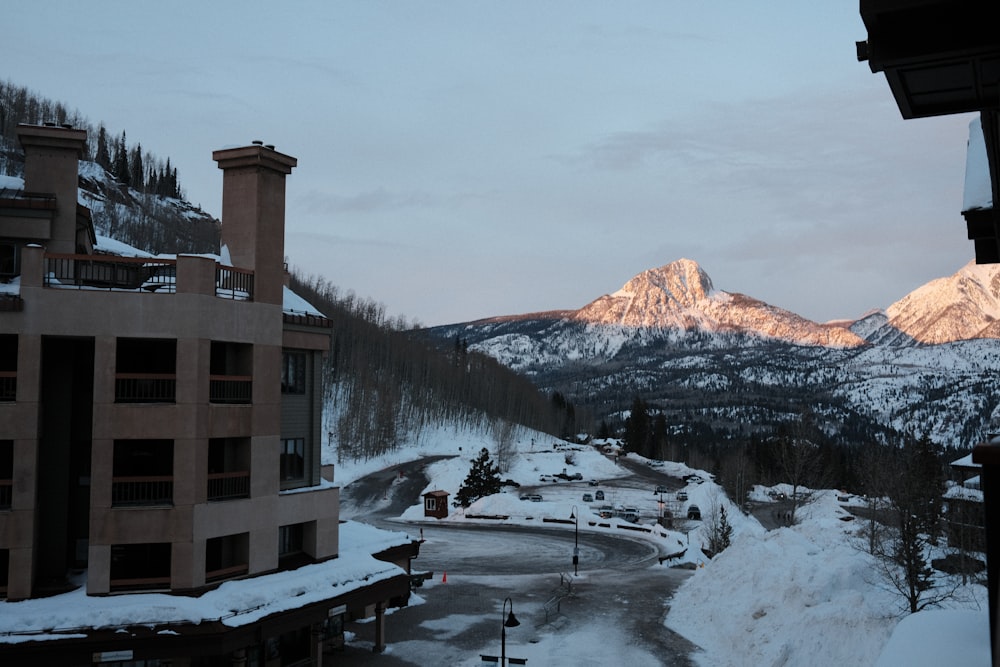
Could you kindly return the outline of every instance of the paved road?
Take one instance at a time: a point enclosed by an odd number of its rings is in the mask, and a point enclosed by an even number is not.
[[[690,573],[658,564],[659,551],[649,542],[581,531],[580,536],[580,577],[571,578],[574,531],[507,527],[461,528],[450,525],[426,527],[420,557],[413,562],[414,571],[434,571],[434,578],[417,591],[416,604],[393,612],[387,620],[388,651],[380,655],[370,652],[375,632],[371,622],[351,623],[347,629],[356,636],[337,658],[337,665],[464,665],[484,650],[498,654],[500,613],[505,597],[514,599],[522,626],[508,632],[509,646],[540,641],[572,651],[574,633],[609,633],[648,658],[650,662],[633,664],[692,666],[690,656],[697,648],[665,627],[662,621],[668,609],[665,601]],[[398,530],[403,526],[391,519],[415,503],[426,484],[422,465],[410,463],[383,471],[342,488],[342,506],[350,517]],[[629,482],[648,487],[650,480],[643,477]],[[557,611],[545,605],[561,595]],[[656,483],[669,483],[665,475],[655,475]],[[400,468],[404,469],[404,480],[397,480]],[[558,658],[547,664],[561,664]]]

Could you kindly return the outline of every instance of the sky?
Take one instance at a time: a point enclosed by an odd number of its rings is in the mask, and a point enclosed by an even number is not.
[[[698,261],[718,290],[741,292],[817,321],[859,317],[872,308],[884,308],[931,279],[953,274],[975,255],[961,215],[969,115],[903,121],[883,77],[856,60],[855,42],[868,37],[855,0],[696,3],[658,0],[616,3],[579,0],[250,2],[81,2],[40,0],[6,7],[0,76],[69,107],[175,165],[188,199],[217,216],[221,213],[221,175],[211,151],[260,140],[299,160],[287,182],[286,253],[291,267],[383,304],[389,315],[431,325],[555,309],[575,309],[619,288],[634,275],[684,257]]]

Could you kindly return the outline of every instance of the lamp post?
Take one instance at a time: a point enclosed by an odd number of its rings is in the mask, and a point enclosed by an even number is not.
[[[573,558],[574,572],[574,576],[578,575],[579,548],[578,543],[578,534],[579,522],[578,509],[576,505],[574,505],[572,510],[570,519],[574,520],[575,526],[575,540]]]
[[[507,667],[505,643],[506,641],[506,628],[511,627],[516,627],[520,625],[513,613],[513,604],[511,598],[507,597],[504,601],[501,616],[502,620],[501,637],[501,667]],[[507,603],[510,603],[510,611],[505,621],[503,617],[506,611]]]

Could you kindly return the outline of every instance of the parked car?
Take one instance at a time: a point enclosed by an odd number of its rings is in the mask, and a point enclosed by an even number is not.
[[[688,500],[688,495],[686,491],[681,490],[677,492],[676,497],[677,500],[682,502]]]
[[[705,481],[700,475],[694,474],[689,474],[683,477],[683,479],[686,483],[691,484],[701,484]]]
[[[589,486],[597,486],[599,485],[599,481],[593,479],[588,481]]]
[[[696,505],[693,504],[688,507],[687,514],[688,519],[696,520],[700,520],[701,518],[700,508]]]
[[[621,508],[619,512],[619,517],[633,523],[638,521],[639,515],[638,509],[634,507],[630,506],[626,506]]]
[[[584,493],[582,497],[583,502],[593,502],[594,500],[593,494],[589,493]]]
[[[594,495],[595,499],[603,501],[605,499],[605,495],[603,490],[597,490]]]
[[[604,505],[599,508],[598,513],[601,518],[609,518],[613,516],[614,511],[611,505]]]
[[[527,494],[519,496],[522,501],[526,501],[539,502],[543,500],[543,497],[539,494]]]
[[[660,460],[656,460],[654,459],[649,461],[648,465],[651,467],[656,468],[661,468],[664,466],[664,462]]]

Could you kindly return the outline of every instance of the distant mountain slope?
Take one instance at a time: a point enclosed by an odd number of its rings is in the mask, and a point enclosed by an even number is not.
[[[1000,267],[967,266],[951,277],[929,283],[883,311],[874,311],[855,321],[821,325],[743,294],[718,291],[697,263],[684,259],[641,273],[616,292],[598,298],[579,310],[501,317],[428,329],[420,334],[452,343],[456,338],[529,376],[542,389],[559,392],[610,421],[618,418],[637,394],[671,417],[677,428],[690,430],[696,423],[728,436],[765,433],[807,411],[821,416],[831,437],[851,438],[888,429],[925,432],[942,444],[961,446],[977,442],[1000,399],[1000,326]]]

